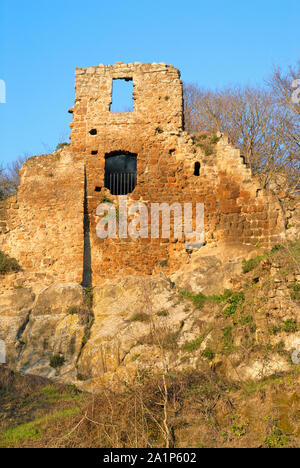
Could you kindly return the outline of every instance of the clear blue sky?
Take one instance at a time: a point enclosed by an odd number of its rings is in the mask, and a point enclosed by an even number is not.
[[[25,153],[32,155],[48,152],[54,149],[59,141],[66,141],[70,132],[69,125],[71,117],[66,111],[74,104],[74,70],[76,66],[85,67],[102,63],[111,65],[117,61],[165,62],[181,69],[183,82],[196,82],[203,86],[212,88],[234,83],[253,84],[262,82],[269,74],[273,64],[284,66],[296,63],[299,58],[299,24],[300,0],[182,0],[116,0],[112,1],[94,0],[0,0],[0,79],[5,80],[7,88],[7,104],[0,104],[0,160],[4,165]]]

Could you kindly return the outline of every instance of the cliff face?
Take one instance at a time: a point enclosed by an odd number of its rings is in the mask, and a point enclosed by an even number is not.
[[[132,381],[138,373],[180,371],[191,368],[200,371],[211,368],[221,377],[235,381],[258,380],[277,373],[289,372],[295,364],[290,360],[300,338],[299,281],[299,244],[293,243],[286,248],[277,247],[268,253],[260,249],[227,251],[207,248],[205,252],[192,254],[190,263],[168,279],[163,273],[152,276],[125,276],[104,280],[102,285],[85,291],[78,283],[56,283],[41,289],[20,284],[22,272],[5,276],[6,287],[1,289],[0,302],[0,339],[5,341],[8,366],[17,370],[50,378],[60,382],[73,383],[84,389],[97,391],[104,382],[112,385],[121,381]],[[251,258],[248,262],[241,263],[244,257]]]

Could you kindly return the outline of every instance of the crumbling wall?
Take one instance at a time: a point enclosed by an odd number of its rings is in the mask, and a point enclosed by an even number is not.
[[[6,233],[1,240],[1,248],[18,260],[23,270],[37,279],[49,278],[80,282],[82,278],[83,252],[83,210],[84,188],[84,172],[82,163],[73,160],[72,154],[66,150],[62,150],[50,155],[43,155],[29,159],[23,166],[21,172],[21,182],[17,196],[8,200],[6,227]]]
[[[226,138],[215,139],[212,152],[207,152],[197,140],[182,130],[183,110],[182,87],[179,70],[165,64],[118,64],[76,70],[76,97],[74,107],[70,110],[73,114],[71,145],[51,155],[35,157],[26,162],[21,171],[21,183],[17,198],[9,207],[8,232],[2,241],[2,248],[17,258],[25,270],[33,274],[50,275],[65,281],[81,281],[84,270],[84,282],[100,283],[101,278],[122,274],[152,274],[162,263],[169,274],[188,258],[185,249],[186,239],[177,240],[171,235],[171,239],[132,238],[100,239],[95,232],[99,219],[96,215],[97,206],[108,192],[104,187],[105,155],[114,151],[129,152],[137,155],[137,185],[128,198],[129,202],[142,201],[150,208],[151,203],[203,202],[205,212],[205,242],[215,244],[221,241],[229,243],[240,242],[246,244],[269,246],[279,241],[283,228],[280,208],[272,194],[263,190],[251,175],[238,150],[231,146]],[[132,79],[134,87],[134,112],[116,113],[110,112],[113,79]],[[201,163],[199,176],[194,175],[195,162]],[[117,204],[118,196],[109,196]]]
[[[105,155],[115,151],[126,151],[137,154],[137,186],[128,197],[129,201],[142,201],[150,208],[152,202],[167,203],[203,202],[205,211],[205,242],[220,241],[270,245],[278,240],[281,230],[280,209],[272,195],[262,190],[253,179],[238,150],[232,147],[226,138],[221,138],[211,155],[205,157],[205,151],[182,128],[183,103],[182,96],[182,85],[178,70],[164,64],[128,64],[118,63],[113,66],[101,66],[76,70],[76,101],[72,109],[73,115],[71,148],[78,159],[84,157],[87,177],[87,193],[90,233],[92,277],[94,282],[103,276],[112,276],[121,272],[127,274],[142,273],[151,274],[161,262],[168,265],[170,272],[186,259],[185,246],[186,239],[179,240],[173,239],[99,239],[96,234],[97,217],[96,208],[108,191],[104,188]],[[131,78],[134,85],[134,113],[110,113],[113,78]],[[197,160],[201,164],[200,177],[194,176],[194,165]],[[118,196],[111,196],[117,205]]]

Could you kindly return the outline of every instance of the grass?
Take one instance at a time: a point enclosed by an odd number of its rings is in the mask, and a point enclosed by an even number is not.
[[[12,272],[17,272],[21,270],[20,266],[15,258],[11,257],[4,252],[0,250],[0,274],[4,274]]]
[[[144,369],[138,374],[134,380],[124,386],[104,386],[100,392],[92,395],[79,392],[72,386],[64,386],[51,383],[42,386],[38,381],[28,389],[30,376],[20,376],[14,373],[17,385],[11,391],[19,392],[12,404],[13,412],[0,421],[0,447],[67,448],[137,448],[142,447],[165,448],[167,443],[165,428],[166,423],[172,437],[169,445],[176,448],[193,447],[223,448],[252,447],[264,446],[268,448],[297,447],[297,424],[295,424],[295,407],[288,403],[297,401],[295,397],[297,390],[296,370],[287,375],[268,379],[269,385],[258,382],[248,382],[250,392],[245,391],[246,384],[228,381],[207,366],[205,371],[189,369],[156,374]],[[273,418],[274,403],[280,402],[275,422]],[[7,404],[8,395],[4,393],[4,408]],[[207,360],[212,358],[212,352],[206,355]],[[134,355],[132,359],[138,359],[139,355]],[[282,417],[286,422],[282,427]],[[286,407],[281,407],[281,400]],[[276,394],[276,402],[272,397]],[[263,402],[261,390],[264,396]]]
[[[255,269],[264,257],[265,256],[257,256],[249,260],[243,259],[242,263],[243,273],[247,273]]]
[[[85,295],[85,299],[86,305],[90,308],[92,308],[93,304],[94,289],[95,288],[91,285],[84,288]]]
[[[64,419],[69,418],[73,416],[79,412],[79,408],[74,408],[70,409],[66,409],[37,419],[31,422],[14,427],[4,430],[0,437],[0,447],[14,446],[17,443],[41,438],[43,434],[43,426],[45,426],[57,419]]]
[[[222,338],[223,345],[222,352],[226,354],[232,350],[233,342],[233,338],[232,333],[233,327],[231,326],[227,326],[223,331],[223,340]]]
[[[64,392],[62,393],[57,387],[53,385],[48,385],[50,386],[47,386],[42,389],[42,393],[45,397],[47,402],[52,403],[60,402],[65,401],[81,401],[83,400],[83,396],[79,393],[75,387],[71,389],[70,388],[70,392]]]
[[[192,352],[200,348],[201,345],[203,341],[203,337],[199,337],[189,342],[186,342],[183,346],[183,350],[186,351]]]
[[[236,312],[239,306],[241,306],[245,301],[245,296],[244,294],[241,290],[240,292],[236,292],[231,294],[226,301],[229,305],[223,310],[223,315],[228,318]]]
[[[242,293],[235,293],[231,290],[225,289],[223,294],[219,295],[215,295],[207,296],[200,292],[197,294],[193,294],[186,290],[181,291],[181,294],[185,297],[192,300],[192,301],[197,309],[201,309],[205,303],[206,302],[222,303],[223,302],[230,302],[230,298],[233,296],[234,297]]]

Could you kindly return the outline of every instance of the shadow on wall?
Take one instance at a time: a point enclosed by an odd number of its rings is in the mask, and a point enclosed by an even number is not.
[[[88,212],[87,190],[87,186],[86,167],[84,173],[84,215],[83,220],[84,240],[83,263],[83,268],[82,287],[88,287],[92,285],[91,257],[90,233],[90,224]]]

